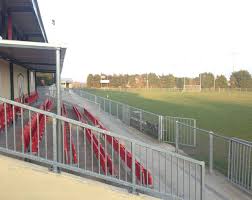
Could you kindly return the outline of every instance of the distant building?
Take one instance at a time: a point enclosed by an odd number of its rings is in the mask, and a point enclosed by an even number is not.
[[[61,87],[64,88],[73,88],[73,80],[70,78],[62,78],[61,81]]]

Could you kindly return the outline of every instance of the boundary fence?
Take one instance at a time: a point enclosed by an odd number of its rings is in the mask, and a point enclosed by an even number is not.
[[[135,192],[141,192],[162,198],[181,199],[190,199],[195,200],[200,199],[204,199],[205,175],[205,163],[179,154],[163,150],[135,140],[92,126],[61,116],[9,100],[0,97],[0,104],[3,103],[4,123],[4,133],[0,133],[0,152],[10,155],[31,160],[44,165],[52,166],[55,173],[59,168],[67,171],[90,176],[130,188]],[[25,141],[29,143],[28,147],[33,146],[33,138],[32,126],[39,128],[40,123],[34,123],[30,116],[43,116],[42,126],[44,126],[44,134],[39,134],[38,147],[39,151],[37,153],[28,148],[24,150]],[[62,126],[62,131],[65,123],[69,123],[69,132],[67,137],[76,147],[75,154],[72,147],[69,150],[70,161],[76,153],[76,163],[67,163],[64,158],[65,149],[64,136],[64,131],[58,132],[58,126]],[[153,180],[153,185],[146,184],[136,178],[136,159],[151,173]],[[104,145],[105,156],[108,152],[112,157],[112,164],[115,170],[122,172],[118,175],[107,172],[107,165],[103,158],[96,155],[100,155],[101,148],[92,148],[96,145],[100,146]],[[127,147],[125,151],[131,153],[132,157],[124,164],[120,159],[120,151],[114,149],[122,144]],[[107,138],[115,138],[118,144],[106,144]],[[13,117],[12,123],[8,123],[9,115],[9,111]],[[24,128],[28,129],[28,137],[24,137]],[[20,114],[16,116],[16,108],[19,108]],[[95,141],[93,135],[98,139]],[[130,163],[130,169],[127,167]],[[91,132],[92,134],[86,134]]]
[[[168,116],[164,116],[154,113],[119,102],[110,99],[95,95],[91,93],[82,90],[78,90],[72,90],[80,96],[92,102],[100,104],[100,110],[104,111],[110,115],[115,117],[120,120],[127,125],[132,127],[163,142],[172,143],[170,144],[175,144],[175,138],[176,120],[192,126],[196,127],[196,120],[191,118],[187,118]],[[180,139],[181,144],[185,145],[194,146],[196,142],[196,138],[195,131],[188,130],[184,136],[184,137]]]
[[[175,140],[176,146],[176,152],[177,152],[183,155],[186,155],[198,160],[203,160],[208,168],[211,175],[214,169],[220,172],[226,176],[229,181],[248,193],[252,194],[252,142],[247,141],[236,138],[232,138],[220,135],[213,132],[198,128],[176,121],[176,133]],[[193,130],[197,139],[194,147],[182,145],[178,142],[182,137]]]

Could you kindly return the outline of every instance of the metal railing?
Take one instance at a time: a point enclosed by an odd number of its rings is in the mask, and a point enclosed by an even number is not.
[[[181,155],[148,145],[144,143],[104,130],[67,118],[45,111],[5,99],[0,97],[0,104],[3,103],[4,123],[3,133],[0,133],[0,152],[40,163],[44,165],[53,166],[54,171],[60,169],[85,175],[108,181],[114,184],[125,186],[132,189],[133,191],[137,191],[163,198],[186,199],[204,199],[204,188],[205,166],[204,162],[198,161]],[[136,178],[136,166],[133,164],[137,159],[150,173],[153,178],[152,185],[143,181],[143,176],[140,180]],[[119,144],[123,144],[126,148],[126,152],[130,152],[132,157],[124,162],[121,158],[119,152],[115,151],[113,143],[109,144],[105,138],[110,137],[116,138]],[[96,144],[104,146],[105,155],[109,154],[112,160],[113,170],[112,174],[108,169],[106,161],[104,166],[101,156],[97,156],[97,148],[94,148],[94,135],[97,139]],[[35,129],[44,125],[44,130],[33,131],[33,124],[32,120],[33,116],[38,119],[43,116],[42,122],[35,123]],[[64,131],[58,132],[57,126],[62,126],[62,131],[67,123],[69,134],[64,137]],[[34,134],[38,134],[37,142],[38,150],[33,151]],[[65,158],[67,152],[70,157],[70,161],[75,157],[76,162],[67,162]],[[65,139],[69,140],[70,148],[65,148]],[[93,137],[88,137],[86,132],[91,132]],[[73,154],[73,146],[75,149],[76,155]],[[128,161],[133,165],[129,168]],[[24,130],[29,130],[28,135]],[[15,111],[18,107],[20,112]]]
[[[213,132],[191,126],[178,121],[176,121],[176,132],[175,141],[176,151],[183,155],[189,156],[195,159],[199,160],[203,160],[208,168],[210,175],[214,169],[220,172],[227,177],[229,181],[230,181],[240,188],[249,193],[252,194],[252,142],[236,138],[232,138],[220,135]],[[179,141],[181,140],[181,136],[186,135],[189,131],[188,130],[194,130],[197,139],[195,145],[195,146],[182,145]]]
[[[252,194],[252,142],[246,141],[236,138],[231,138],[230,142],[229,151],[229,162],[228,177],[229,181],[233,183],[242,189],[246,191],[251,194]]]
[[[148,111],[115,101],[110,99],[95,95],[85,91],[81,90],[71,90],[89,101],[94,102],[100,104],[100,110],[101,110],[111,115],[120,120],[127,125],[132,127],[159,140],[160,141],[175,144],[175,130],[176,126],[175,122],[179,121],[192,126],[196,127],[196,120],[191,118],[174,117],[170,116],[164,116],[154,113]],[[181,141],[185,145],[194,146],[196,141],[195,132],[194,130],[186,135]]]

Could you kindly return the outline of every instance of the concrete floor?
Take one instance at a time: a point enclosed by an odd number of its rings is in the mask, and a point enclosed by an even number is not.
[[[63,200],[68,200],[72,199],[76,200],[91,199],[97,200],[104,199],[102,200],[133,199],[155,199],[149,196],[141,195],[134,195],[127,192],[129,191],[116,187],[112,186],[88,179],[83,178],[66,173],[56,174],[48,171],[48,169],[40,166],[10,158],[5,156],[0,155],[0,175],[1,179],[0,184],[0,199],[7,200],[54,200],[58,199]]]

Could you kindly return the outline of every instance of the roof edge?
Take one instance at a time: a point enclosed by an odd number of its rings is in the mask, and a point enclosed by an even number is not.
[[[32,3],[35,15],[36,15],[40,28],[45,42],[48,43],[48,41],[45,30],[41,16],[37,0],[32,0]]]

